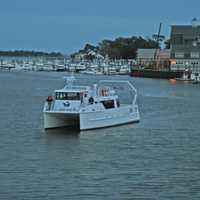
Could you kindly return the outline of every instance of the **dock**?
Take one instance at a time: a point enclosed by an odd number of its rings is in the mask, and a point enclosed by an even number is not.
[[[132,69],[131,72],[131,76],[137,77],[152,78],[169,79],[177,78],[181,78],[183,76],[183,72],[181,71],[177,71],[161,70],[141,69]]]
[[[12,71],[10,70],[16,68],[13,66],[4,65],[0,65],[0,71]]]

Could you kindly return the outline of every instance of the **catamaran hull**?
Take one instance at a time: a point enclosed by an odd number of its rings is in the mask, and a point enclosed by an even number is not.
[[[112,126],[120,125],[133,122],[137,122],[140,121],[140,118],[137,105],[133,107],[131,106],[126,106],[116,109],[109,109],[105,111],[101,112],[97,112],[83,113],[80,114],[80,129],[83,130],[94,129],[98,128],[102,128]]]
[[[79,126],[79,114],[75,114],[61,113],[48,112],[44,112],[44,128],[47,129],[63,127],[70,126]]]
[[[77,114],[61,113],[45,112],[44,115],[44,127],[45,129],[62,127],[71,126],[78,126],[80,130],[86,130],[100,128],[119,125],[134,122],[138,122],[140,119],[138,108],[136,105],[134,106],[123,106],[117,109],[109,109],[105,111],[93,112],[82,112]]]

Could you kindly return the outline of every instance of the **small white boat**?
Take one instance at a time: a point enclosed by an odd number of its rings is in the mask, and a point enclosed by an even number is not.
[[[195,84],[200,84],[200,74],[196,72],[195,74],[194,72],[194,79],[192,83]]]
[[[96,75],[102,75],[103,73],[99,71],[92,69],[88,69],[86,70],[80,71],[79,73],[83,74]]]
[[[182,77],[180,78],[176,78],[177,81],[182,81],[189,82],[194,80],[194,74],[189,70],[185,70],[183,73]]]
[[[88,70],[83,70],[78,73],[85,74],[89,74],[94,75],[96,73],[92,70],[86,69]]]
[[[92,86],[77,86],[73,85],[75,78],[73,77],[68,77],[66,80],[67,83],[63,89],[57,90],[54,91],[54,97],[49,97],[45,103],[43,111],[44,117],[44,127],[45,129],[61,127],[68,126],[78,126],[80,130],[94,129],[99,128],[117,125],[134,122],[138,122],[140,118],[138,107],[136,102],[137,96],[137,92],[133,85],[128,81],[114,81],[104,80],[100,81],[98,85],[96,83]],[[133,93],[132,103],[128,104],[123,104],[119,101],[119,97],[113,87],[108,87],[104,84],[117,84],[119,83],[127,84],[129,88]]]
[[[200,73],[196,72],[192,72],[187,70],[185,70],[183,74],[182,78],[178,78],[175,80],[181,81],[192,82],[194,84],[199,84],[200,82]]]

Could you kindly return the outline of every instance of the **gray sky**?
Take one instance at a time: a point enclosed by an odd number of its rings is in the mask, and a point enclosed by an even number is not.
[[[29,50],[60,51],[64,53],[71,53],[80,49],[87,43],[96,44],[104,39],[113,39],[120,36],[124,37],[129,36],[150,36],[158,31],[159,22],[163,22],[162,34],[169,38],[171,24],[189,24],[194,16],[200,18],[199,14],[200,2],[199,0],[152,0],[104,0],[22,0],[0,0],[0,50],[13,50],[18,49]]]

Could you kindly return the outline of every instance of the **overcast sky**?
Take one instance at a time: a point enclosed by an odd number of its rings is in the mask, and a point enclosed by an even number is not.
[[[0,50],[13,50],[18,49],[29,50],[60,51],[64,53],[71,53],[78,50],[83,47],[85,43],[96,44],[104,39],[112,39],[120,36],[124,37],[129,36],[150,36],[158,31],[159,22],[163,22],[162,34],[169,38],[170,30],[170,25],[175,24],[189,24],[194,16],[200,19],[200,11],[199,13],[200,4],[200,0],[97,0],[11,0],[0,0]]]

